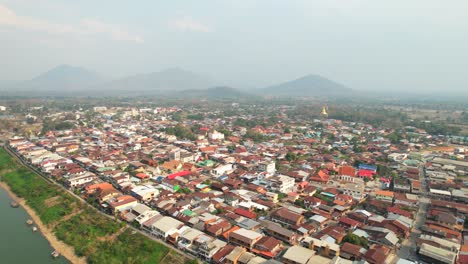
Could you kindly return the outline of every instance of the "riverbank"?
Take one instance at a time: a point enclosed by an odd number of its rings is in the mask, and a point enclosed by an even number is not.
[[[30,209],[31,215],[36,216],[35,221],[40,222],[45,235],[57,248],[63,250],[70,246],[72,250],[63,251],[62,254],[66,254],[72,263],[171,263],[175,264],[191,262],[191,259],[181,252],[176,251],[154,239],[139,232],[134,232],[123,222],[117,221],[99,211],[52,182],[34,172],[25,164],[18,163],[15,156],[11,156],[5,149],[0,148],[0,175],[3,181],[16,198],[21,197],[25,200],[17,199],[21,204]]]
[[[43,235],[49,242],[51,246],[61,254],[65,258],[72,263],[77,263],[79,264],[86,263],[86,258],[82,257],[78,257],[75,253],[73,247],[70,246],[57,239],[54,234],[53,231],[43,224],[40,218],[33,209],[29,207],[24,199],[17,196],[10,188],[5,182],[0,181],[0,188],[4,189],[8,194],[9,196],[20,204],[32,219]]]

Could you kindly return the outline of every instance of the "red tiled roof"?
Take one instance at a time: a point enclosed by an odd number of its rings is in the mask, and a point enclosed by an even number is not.
[[[235,247],[236,246],[230,245],[226,245],[215,253],[212,258],[215,264],[216,263],[221,263],[221,260],[232,251]]]
[[[410,216],[412,216],[410,212],[406,211],[394,206],[387,208],[388,212],[389,212],[400,215],[410,218],[412,217]]]
[[[350,166],[341,166],[340,168],[339,166],[338,173],[339,175],[343,175],[354,176],[356,175],[356,169],[355,171],[354,167]]]
[[[246,217],[252,219],[256,219],[257,217],[258,216],[254,213],[244,209],[240,208],[236,208],[234,211],[234,213],[238,214],[238,215]]]
[[[86,187],[85,189],[88,191],[96,189],[100,189],[104,190],[105,189],[109,189],[113,188],[112,184],[105,182],[103,183],[99,183],[87,186]]]
[[[140,179],[145,179],[149,178],[149,175],[144,173],[137,173],[135,176]]]
[[[180,177],[189,175],[192,172],[188,171],[183,171],[175,173],[169,175],[169,176],[166,177],[171,180],[177,178],[175,177],[179,177],[180,175]]]
[[[339,221],[339,223],[342,223],[347,225],[351,227],[356,227],[361,225],[361,223],[357,221],[347,217],[341,217]]]
[[[361,255],[360,251],[361,247],[357,245],[352,244],[348,242],[345,242],[341,247],[341,251],[343,251],[343,252],[357,256],[357,255]]]
[[[372,171],[370,170],[360,169],[358,175],[361,177],[368,177],[370,178],[374,176],[372,175],[376,174]]]

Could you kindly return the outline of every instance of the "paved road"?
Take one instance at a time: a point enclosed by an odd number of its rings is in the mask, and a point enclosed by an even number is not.
[[[421,183],[421,192],[419,196],[419,208],[414,221],[412,230],[409,238],[405,240],[401,243],[401,247],[396,254],[401,258],[411,260],[418,260],[419,258],[416,252],[417,245],[416,244],[417,240],[421,234],[420,228],[424,225],[430,201],[427,197],[428,191],[428,187],[426,182],[425,171],[424,166],[421,166],[420,172],[419,179]]]
[[[116,221],[123,222],[113,216],[107,214],[94,207],[81,197],[77,195],[62,185],[56,182],[50,178],[46,176],[39,170],[34,166],[26,161],[14,151],[9,148],[8,146],[4,145],[3,147],[11,156],[15,158],[20,162],[46,181],[59,187],[67,192],[71,195],[78,199],[97,212],[106,217],[114,221]],[[147,233],[128,224],[127,223],[127,227],[159,243],[163,244],[182,255],[183,255],[190,259],[194,259],[194,257],[182,251],[170,244]]]

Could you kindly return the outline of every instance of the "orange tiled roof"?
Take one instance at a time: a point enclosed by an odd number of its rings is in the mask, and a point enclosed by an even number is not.
[[[394,196],[394,192],[390,191],[380,190],[379,190],[375,191],[375,193],[376,195],[387,196],[393,197]]]

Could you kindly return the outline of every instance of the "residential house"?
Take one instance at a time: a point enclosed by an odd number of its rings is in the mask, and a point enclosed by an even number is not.
[[[288,243],[291,245],[295,245],[297,242],[297,234],[292,231],[282,227],[281,225],[268,221],[264,221],[265,225],[264,232],[269,235],[284,242]]]
[[[282,248],[282,244],[281,241],[270,236],[264,236],[254,245],[254,249],[251,251],[263,257],[269,258],[275,258]]]
[[[326,240],[323,240],[311,237],[305,237],[301,242],[301,246],[305,247],[306,248],[314,250],[316,253],[329,258],[333,258],[340,255],[340,248],[338,244],[330,242]]]
[[[353,261],[360,261],[363,255],[366,251],[365,249],[358,245],[355,245],[348,242],[346,242],[341,246],[340,251],[340,257],[344,258],[345,259]]]
[[[429,263],[439,263],[454,264],[457,257],[457,253],[449,250],[438,247],[432,245],[427,243],[423,243],[420,247],[418,253],[421,258],[425,261]]]
[[[275,176],[268,178],[267,183],[267,187],[270,191],[275,192],[285,193],[286,194],[293,191],[294,189],[295,182],[294,178],[288,176],[282,175],[278,175],[280,176]]]
[[[371,264],[385,264],[390,263],[386,261],[391,259],[388,258],[391,252],[391,249],[387,247],[382,245],[374,244],[369,249],[364,255],[363,258],[365,260]]]
[[[182,167],[183,163],[181,161],[175,160],[171,160],[163,163],[160,167],[165,171],[170,172],[168,173],[173,173],[179,171]]]
[[[391,202],[393,201],[394,193],[391,191],[380,190],[376,190],[375,193],[375,195],[376,199],[384,201]]]
[[[291,246],[285,253],[282,258],[282,262],[286,264],[304,264],[313,263],[309,261],[315,253],[313,250],[309,249],[299,246]]]
[[[138,204],[137,199],[131,196],[127,195],[124,195],[108,200],[107,203],[112,213],[113,212],[122,212],[130,209],[137,204]]]
[[[172,234],[179,231],[184,225],[183,224],[183,223],[173,218],[168,216],[164,216],[153,224],[151,227],[151,230],[152,234],[156,236],[165,240]]]
[[[84,172],[86,173],[76,174],[70,175],[66,177],[66,182],[65,184],[71,188],[77,188],[83,186],[88,183],[92,182],[97,179],[97,177],[94,173],[88,172]]]
[[[274,211],[271,213],[271,217],[272,221],[286,225],[299,225],[304,222],[304,216],[300,214],[296,213],[293,212],[288,209],[283,207]]]
[[[202,243],[198,249],[198,255],[201,259],[210,263],[215,253],[219,251],[222,248],[227,245],[227,243],[218,239],[216,239],[212,241],[206,241]]]
[[[244,247],[236,246],[231,252],[224,257],[224,261],[221,263],[230,264],[238,264],[238,261],[242,255],[246,252],[246,249]]]
[[[244,247],[250,250],[253,248],[254,244],[260,240],[263,236],[263,235],[254,231],[249,230],[241,228],[239,229],[234,231],[229,234],[229,243],[243,247]]]
[[[150,201],[157,197],[159,193],[159,190],[150,185],[142,185],[134,187],[131,191],[131,194],[136,198],[141,201]]]

